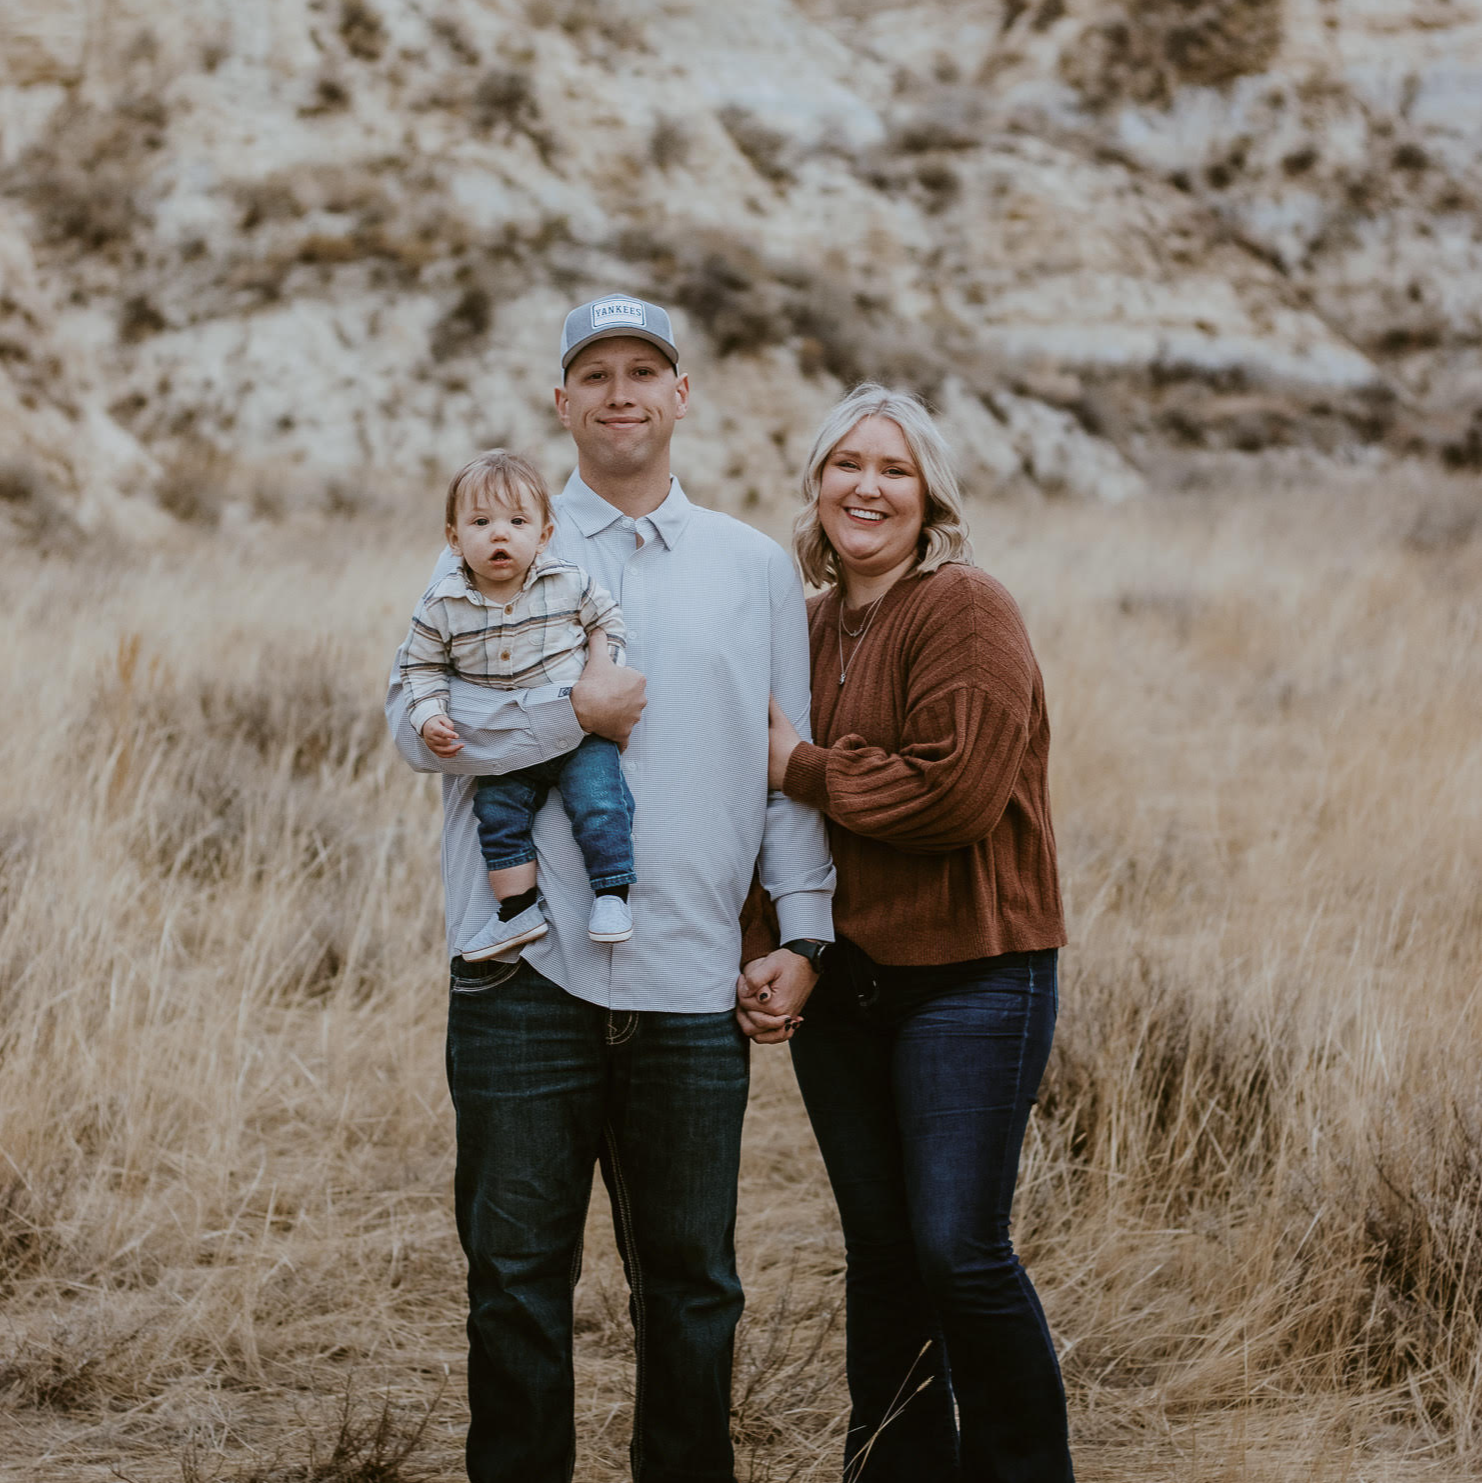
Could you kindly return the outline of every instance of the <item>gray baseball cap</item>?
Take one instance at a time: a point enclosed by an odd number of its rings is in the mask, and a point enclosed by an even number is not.
[[[589,343],[602,338],[628,336],[644,339],[658,346],[677,368],[678,355],[668,314],[663,308],[628,295],[612,294],[590,301],[571,311],[566,317],[561,340],[561,367],[564,374],[575,356]]]

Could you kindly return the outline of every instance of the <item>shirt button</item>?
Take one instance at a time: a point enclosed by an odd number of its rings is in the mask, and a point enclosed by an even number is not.
[[[506,650],[501,653],[501,659],[507,662],[510,658],[510,651]]]
[[[504,612],[508,615],[513,613],[513,604],[507,604],[504,609]]]
[[[622,528],[627,531],[631,531],[635,529],[635,521],[629,517],[624,517],[621,522]]]

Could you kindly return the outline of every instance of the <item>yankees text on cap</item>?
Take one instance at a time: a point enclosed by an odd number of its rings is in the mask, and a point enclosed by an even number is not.
[[[630,336],[647,340],[661,349],[676,368],[678,356],[668,313],[661,307],[627,295],[608,295],[577,307],[566,316],[561,341],[561,366],[563,373],[580,350],[595,340],[619,336]]]

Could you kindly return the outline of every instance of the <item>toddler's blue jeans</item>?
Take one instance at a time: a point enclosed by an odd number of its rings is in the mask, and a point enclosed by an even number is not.
[[[508,868],[536,860],[531,834],[534,817],[553,786],[558,788],[594,891],[635,883],[632,841],[633,798],[621,771],[619,750],[614,742],[589,734],[573,752],[506,774],[477,777],[473,800],[481,848],[488,871]]]

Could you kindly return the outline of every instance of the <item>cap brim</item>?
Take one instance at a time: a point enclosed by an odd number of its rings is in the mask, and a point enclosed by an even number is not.
[[[674,367],[678,367],[678,352],[674,346],[655,333],[633,325],[614,325],[590,334],[573,346],[562,358],[561,367],[564,372],[582,349],[599,340],[618,337],[635,338],[647,341],[663,351]]]

